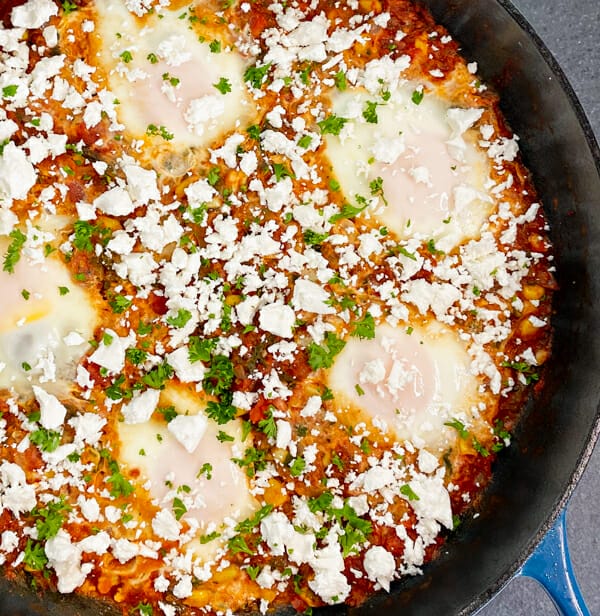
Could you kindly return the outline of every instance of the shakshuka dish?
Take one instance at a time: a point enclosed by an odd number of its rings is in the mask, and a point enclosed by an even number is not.
[[[407,0],[31,0],[0,3],[0,68],[0,562],[4,575],[42,590],[91,596],[128,615],[164,616],[276,611],[285,606],[306,614],[325,604],[358,605],[374,592],[387,592],[396,579],[420,574],[460,522],[477,514],[498,452],[508,445],[521,408],[542,380],[542,368],[550,353],[553,262],[544,213],[519,154],[519,143],[499,112],[499,99],[478,77],[477,64],[461,57],[459,44],[417,3]]]

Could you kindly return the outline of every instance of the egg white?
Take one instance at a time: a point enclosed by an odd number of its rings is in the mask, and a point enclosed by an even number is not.
[[[433,93],[426,93],[419,104],[412,101],[415,85],[405,84],[394,91],[388,101],[368,95],[363,89],[353,88],[332,94],[332,112],[348,121],[338,136],[330,134],[326,135],[327,153],[344,195],[349,202],[354,203],[357,195],[367,198],[374,196],[370,183],[380,177],[383,181],[383,198],[374,213],[387,227],[403,238],[414,237],[435,240],[438,248],[447,251],[466,238],[476,237],[491,211],[492,201],[486,191],[489,178],[489,161],[468,135],[456,134],[456,128],[448,118],[448,105]],[[370,123],[362,116],[368,101],[378,103],[375,109],[377,123]]]
[[[200,443],[191,454],[168,429],[166,424],[152,417],[148,422],[132,425],[121,422],[118,426],[120,443],[119,458],[130,469],[139,469],[142,483],[148,488],[151,496],[163,509],[171,507],[175,495],[183,500],[189,497],[193,501],[182,519],[198,526],[197,538],[187,545],[204,561],[210,560],[225,543],[223,538],[217,538],[203,545],[198,538],[213,531],[222,532],[225,519],[240,521],[252,515],[259,506],[249,491],[248,479],[243,470],[230,459],[241,456],[248,444],[242,442],[242,425],[240,420],[234,420],[221,427],[210,418]],[[174,406],[177,413],[190,415],[204,412],[205,404],[190,392],[169,385],[161,395],[161,404]],[[219,431],[224,431],[235,440],[220,442],[217,438]],[[210,473],[200,471],[205,464],[210,464]],[[181,486],[188,486],[189,491],[182,491]]]
[[[44,383],[44,389],[64,391],[74,379],[77,364],[89,347],[88,342],[93,336],[97,315],[86,293],[73,282],[66,268],[55,258],[46,258],[43,264],[33,264],[23,255],[12,272],[0,271],[0,286],[2,293],[0,310],[0,388],[14,388],[19,392],[28,392],[32,384]],[[0,252],[5,255],[8,243],[1,241]],[[69,291],[61,293],[59,287],[63,287]],[[54,371],[55,378],[50,377]]]
[[[211,53],[209,46],[210,41],[200,42],[188,19],[179,19],[183,11],[162,10],[146,17],[143,24],[127,9],[123,0],[104,0],[95,4],[97,15],[96,33],[100,44],[99,60],[108,73],[111,90],[119,101],[117,109],[119,120],[137,138],[142,138],[150,125],[164,128],[175,137],[170,143],[176,146],[204,146],[223,133],[236,127],[248,116],[251,108],[243,83],[244,61],[236,51],[227,51],[224,41],[220,53]],[[205,122],[189,123],[189,105],[197,105]],[[214,85],[222,78],[228,79],[232,91],[223,95]],[[130,53],[131,60],[124,62],[123,53]],[[176,86],[170,84],[171,78],[180,80]],[[153,53],[153,63],[148,59]]]
[[[478,413],[478,404],[483,401],[478,391],[478,381],[470,372],[471,361],[465,348],[453,330],[434,322],[408,330],[382,325],[377,328],[375,339],[350,338],[329,372],[329,384],[339,408],[359,408],[384,432],[391,431],[400,441],[408,440],[418,447],[424,447],[441,452],[450,443],[456,439],[457,432],[444,424],[456,418],[468,425]]]

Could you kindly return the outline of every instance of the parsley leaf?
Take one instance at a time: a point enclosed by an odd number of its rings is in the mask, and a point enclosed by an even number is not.
[[[228,541],[228,549],[234,554],[242,552],[250,555],[254,555],[254,550],[249,547],[245,539],[242,535],[236,535]]]
[[[301,475],[304,471],[306,466],[306,462],[304,458],[300,457],[301,458],[296,458],[289,464],[290,473],[292,477],[297,477]]]
[[[220,425],[222,425],[234,419],[237,413],[236,408],[231,403],[231,395],[223,396],[218,402],[212,401],[207,402],[206,410],[206,414]]]
[[[308,346],[309,364],[314,371],[320,368],[329,368],[332,366],[334,357],[345,347],[346,343],[331,332],[326,332],[323,344],[319,345],[313,342]]]
[[[61,433],[56,431],[45,429],[47,428],[40,428],[30,434],[30,441],[37,446],[44,452],[50,453],[56,451],[60,445],[61,437]]]
[[[112,310],[115,314],[120,314],[126,311],[131,305],[132,301],[122,295],[119,294],[114,296],[112,300],[109,301],[109,304]]]
[[[353,218],[359,214],[368,206],[368,202],[364,198],[359,195],[356,195],[356,199],[359,204],[358,206],[353,206],[345,202],[339,213],[335,214],[329,218],[329,222],[333,224],[338,221],[344,219],[349,219]]]
[[[304,232],[303,237],[305,244],[309,245],[309,246],[321,244],[329,235],[328,233],[324,233],[320,234],[310,229],[308,229]]]
[[[250,447],[245,450],[243,458],[232,458],[232,461],[241,467],[245,467],[247,476],[252,477],[257,472],[265,469],[267,464],[265,460],[265,451],[252,447]]]
[[[308,135],[303,135],[298,141],[298,146],[305,149],[309,147],[312,142],[312,136]]]
[[[110,460],[108,465],[109,469],[112,474],[106,479],[107,483],[111,484],[110,493],[112,497],[127,496],[132,494],[134,490],[134,486],[121,474],[118,464],[115,460]]]
[[[144,603],[140,602],[133,609],[138,611],[139,616],[153,616],[154,612],[152,606],[149,604]]]
[[[212,168],[208,171],[207,178],[206,178],[209,184],[214,187],[216,185],[220,178],[220,171],[219,167],[210,167]]]
[[[38,539],[42,541],[56,536],[64,521],[66,513],[71,510],[70,505],[66,504],[62,496],[58,501],[51,502],[41,509],[36,507],[31,511],[32,515],[36,517],[36,527],[38,534]]]
[[[246,128],[246,131],[251,138],[257,141],[259,141],[260,140],[261,128],[259,125],[251,125]]]
[[[203,386],[206,392],[218,396],[229,391],[234,378],[233,365],[232,361],[227,357],[223,355],[217,355],[213,357],[203,381]]]
[[[341,130],[348,121],[348,119],[331,114],[323,120],[317,123],[322,133],[322,134],[326,134],[339,135]]]
[[[165,141],[169,141],[174,138],[174,134],[168,131],[168,130],[164,125],[158,126],[154,124],[148,124],[146,131],[147,136],[161,136]]]
[[[12,240],[5,255],[3,265],[3,270],[9,273],[14,273],[14,267],[20,260],[22,248],[26,240],[26,235],[22,233],[19,229],[15,229],[10,232],[9,236]]]
[[[238,523],[235,528],[235,531],[239,533],[250,533],[273,509],[273,505],[267,504],[260,509],[250,518],[248,518]]]
[[[224,95],[232,91],[232,87],[230,82],[226,77],[221,77],[218,83],[212,84],[220,93]]]
[[[219,431],[216,438],[220,442],[232,442],[236,439],[232,436],[223,431],[219,430]]]
[[[372,316],[369,312],[366,312],[362,320],[356,322],[353,329],[352,335],[357,337],[361,339],[373,339],[375,336],[375,322]]]
[[[294,174],[286,168],[285,164],[274,163],[273,168],[277,183],[278,182],[285,177],[289,177],[293,179],[295,178]]]
[[[273,439],[275,439],[277,435],[277,430],[276,423],[271,410],[270,409],[266,417],[258,422],[258,426],[261,431],[267,436]]]
[[[63,0],[61,4],[65,15],[75,11],[79,8],[77,4],[69,0]]]
[[[414,90],[411,97],[412,102],[416,105],[419,105],[422,101],[424,97],[424,92],[421,90]]]
[[[401,494],[405,496],[411,501],[416,501],[420,500],[419,496],[413,491],[409,484],[405,484],[401,486],[399,490]]]
[[[18,89],[18,85],[9,85],[2,88],[2,94],[4,98],[11,98],[15,96],[17,92]]]
[[[48,562],[48,559],[45,553],[44,543],[38,542],[34,542],[30,539],[28,539],[24,552],[24,561],[25,566],[32,570],[39,571],[43,570]]]
[[[187,512],[187,508],[183,502],[178,496],[173,499],[173,512],[176,520],[180,520],[181,517]]]
[[[331,505],[334,497],[332,493],[328,492],[324,492],[317,497],[309,498],[308,505],[309,509],[312,513],[323,512],[327,511]]]
[[[197,336],[190,336],[188,346],[188,357],[191,363],[194,363],[198,361],[209,362],[213,351],[215,350],[217,343],[217,339],[214,338],[202,339]]]
[[[180,328],[184,327],[190,320],[192,316],[191,312],[185,309],[179,309],[176,316],[167,317],[166,321],[171,327]]]
[[[377,103],[372,101],[367,101],[363,110],[362,113],[363,118],[369,123],[378,124],[378,118],[376,110],[377,107]]]
[[[538,381],[540,377],[536,371],[535,367],[525,362],[505,361],[501,363],[501,367],[507,367],[512,369],[524,375],[526,380],[527,384]]]
[[[126,358],[134,365],[139,365],[146,361],[148,355],[146,351],[140,349],[134,348],[130,348],[126,350]]]
[[[459,434],[461,438],[465,439],[469,437],[469,433],[464,424],[460,420],[453,418],[452,420],[444,423],[444,425],[454,428]]]
[[[177,417],[178,413],[176,411],[174,406],[169,406],[167,407],[160,407],[156,410],[161,414],[162,414],[164,419],[168,423]]]
[[[174,370],[166,361],[164,361],[142,377],[143,383],[154,389],[163,389],[165,382],[173,376]]]
[[[338,90],[343,91],[347,89],[347,82],[345,73],[343,71],[339,71],[334,77],[335,84]]]
[[[271,65],[271,63],[268,63],[262,66],[252,66],[247,69],[244,74],[244,81],[249,82],[254,88],[259,89],[264,81]]]

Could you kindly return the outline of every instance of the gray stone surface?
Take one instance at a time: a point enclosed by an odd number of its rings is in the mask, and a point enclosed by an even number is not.
[[[600,0],[512,0],[528,20],[549,48],[562,67],[579,98],[598,139],[600,139]],[[598,445],[585,473],[572,498],[568,510],[568,530],[571,555],[582,592],[592,616],[600,616],[600,445]],[[523,578],[514,580],[480,612],[477,616],[554,616],[557,612],[543,590],[534,581]]]

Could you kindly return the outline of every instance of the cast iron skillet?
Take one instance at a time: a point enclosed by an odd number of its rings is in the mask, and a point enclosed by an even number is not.
[[[547,367],[547,386],[538,399],[530,403],[511,447],[501,454],[485,508],[477,519],[465,523],[446,545],[440,558],[426,568],[424,576],[408,579],[394,586],[390,595],[378,594],[360,608],[333,607],[321,610],[322,615],[379,616],[384,612],[406,616],[445,616],[470,614],[484,604],[511,579],[557,516],[582,473],[600,429],[600,380],[596,366],[600,365],[600,169],[600,151],[582,111],[565,76],[532,29],[507,0],[422,0],[461,44],[466,57],[477,61],[482,78],[500,93],[503,112],[520,139],[523,158],[531,171],[551,225],[551,235],[556,251],[557,278],[561,288],[556,296],[554,321],[555,337],[553,358]],[[0,578],[0,614],[11,616],[39,615],[61,616],[113,614],[112,610],[76,597],[41,596]]]

